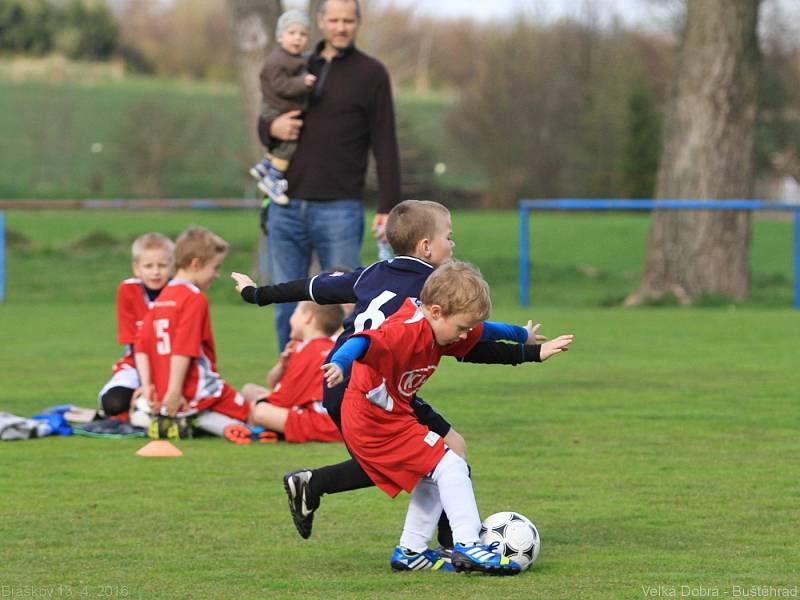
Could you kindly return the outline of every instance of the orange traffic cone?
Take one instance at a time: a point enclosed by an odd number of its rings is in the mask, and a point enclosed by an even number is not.
[[[178,457],[183,455],[183,452],[170,442],[165,440],[156,440],[148,443],[136,452],[137,456],[150,457]]]

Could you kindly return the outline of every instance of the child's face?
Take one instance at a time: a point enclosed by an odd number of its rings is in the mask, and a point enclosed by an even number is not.
[[[429,309],[430,317],[428,320],[432,329],[436,343],[441,346],[445,346],[459,341],[465,339],[471,330],[481,322],[481,319],[472,313],[465,312],[446,316],[441,313],[441,309],[438,305],[434,305]]]
[[[299,303],[293,312],[289,320],[290,330],[290,339],[295,340],[303,340],[305,335],[305,329],[310,321],[312,313],[307,309],[303,303]]]
[[[282,49],[293,55],[299,55],[304,51],[308,43],[309,35],[307,28],[300,24],[291,24],[286,28],[278,38],[278,42]]]
[[[192,280],[194,284],[202,290],[208,289],[219,276],[220,267],[225,255],[219,254],[206,263],[194,269]]]
[[[455,244],[452,238],[452,226],[450,217],[442,216],[438,218],[438,225],[435,233],[429,243],[427,260],[434,266],[439,266],[452,258]]]
[[[141,279],[146,288],[153,290],[159,290],[163,288],[169,280],[173,272],[173,263],[171,254],[166,249],[156,248],[143,250],[138,257],[132,264],[132,269],[135,276]]]

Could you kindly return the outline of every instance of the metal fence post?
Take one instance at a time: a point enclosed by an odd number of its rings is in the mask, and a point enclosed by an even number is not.
[[[529,305],[529,212],[522,201],[519,206],[519,259],[518,263],[519,291],[519,301],[521,306],[527,308]]]

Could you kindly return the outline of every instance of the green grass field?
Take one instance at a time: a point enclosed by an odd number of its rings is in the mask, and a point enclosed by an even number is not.
[[[107,198],[153,196],[209,198],[242,196],[254,193],[255,187],[246,171],[252,166],[252,157],[248,155],[248,136],[239,89],[234,85],[179,82],[138,77],[119,81],[69,82],[16,82],[4,79],[0,68],[0,187],[0,199],[25,198]],[[448,164],[448,172],[438,183],[460,187],[485,187],[485,176],[456,145],[448,142],[441,123],[449,104],[444,97],[421,97],[404,93],[397,96],[397,112],[411,139],[422,140],[435,160]],[[137,180],[158,173],[159,189],[146,194]],[[146,141],[157,134],[162,143],[157,147]]]
[[[147,598],[581,598],[616,599],[690,595],[729,597],[758,585],[791,592],[798,587],[800,491],[797,349],[800,321],[791,306],[790,224],[757,221],[753,246],[754,301],[737,306],[623,309],[608,307],[636,285],[648,222],[642,216],[534,216],[533,308],[526,312],[516,305],[516,216],[510,213],[455,213],[456,255],[479,263],[493,287],[496,319],[517,322],[534,317],[550,335],[571,332],[577,336],[571,351],[544,364],[512,368],[463,365],[447,360],[423,392],[467,439],[475,489],[482,515],[511,508],[535,520],[543,539],[542,553],[532,571],[507,579],[428,573],[392,575],[387,561],[399,535],[407,503],[405,494],[392,501],[374,489],[324,498],[311,540],[300,540],[291,524],[280,480],[285,470],[337,461],[347,455],[342,445],[275,445],[242,448],[214,438],[182,442],[183,458],[150,460],[133,455],[144,441],[59,438],[0,444],[0,597]],[[248,270],[253,263],[255,215],[243,212],[114,212],[6,213],[13,240],[9,250],[7,303],[0,305],[0,409],[27,416],[45,407],[68,402],[91,407],[118,351],[114,341],[113,289],[129,269],[126,246],[134,235],[149,228],[174,234],[190,223],[204,224],[225,236],[235,247],[225,267]],[[260,380],[276,355],[269,310],[242,304],[224,278],[210,292],[221,373],[235,385]]]

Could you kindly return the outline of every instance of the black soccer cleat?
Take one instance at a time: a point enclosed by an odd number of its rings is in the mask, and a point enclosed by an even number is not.
[[[289,508],[295,527],[302,538],[306,539],[310,538],[313,522],[314,512],[319,506],[320,498],[311,491],[309,483],[312,475],[311,470],[303,469],[285,474],[283,479],[285,488],[288,498]]]

